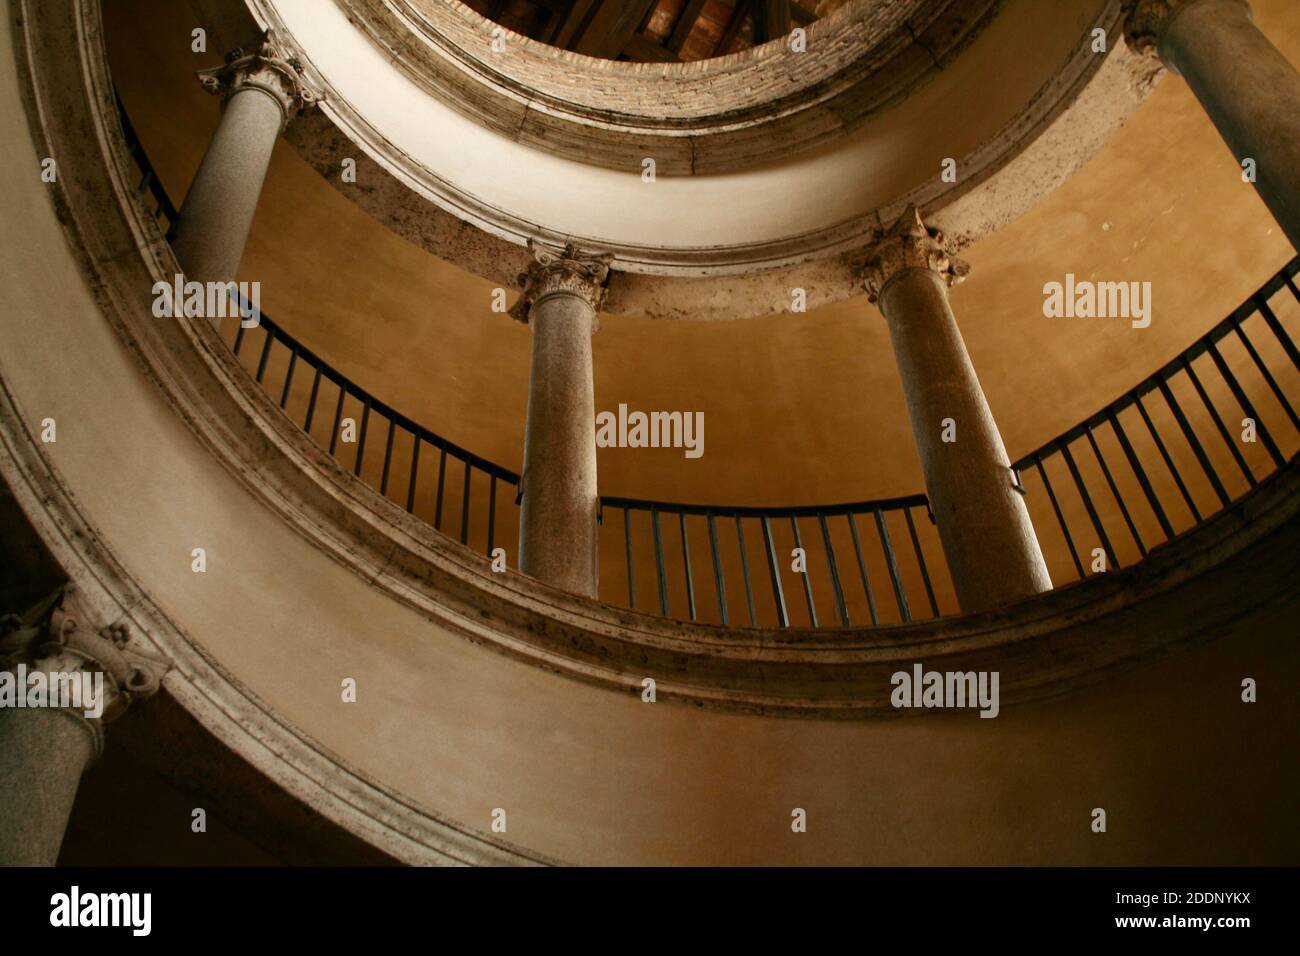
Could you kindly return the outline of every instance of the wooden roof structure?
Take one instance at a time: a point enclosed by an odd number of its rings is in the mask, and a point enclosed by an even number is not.
[[[700,60],[732,53],[779,38],[818,19],[820,9],[839,5],[831,0],[604,0],[464,0],[475,11],[517,33],[565,49],[595,57],[642,62],[671,62]]]

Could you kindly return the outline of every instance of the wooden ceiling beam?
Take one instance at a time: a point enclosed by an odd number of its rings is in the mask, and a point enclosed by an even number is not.
[[[565,49],[570,48],[578,32],[591,9],[595,4],[597,0],[573,0],[564,16],[558,20],[555,29],[549,32],[550,36],[542,36],[543,41]]]
[[[632,60],[646,62],[680,62],[679,58],[674,52],[645,34],[639,32],[633,34],[623,52]]]
[[[676,54],[680,54],[695,26],[702,12],[707,0],[687,0],[685,5],[675,24],[671,35],[666,44],[667,49]]]
[[[731,16],[715,49],[713,55],[720,56],[727,54],[738,36],[750,11],[752,0],[737,0]]]
[[[780,38],[790,33],[793,27],[792,20],[791,0],[762,0],[760,8],[756,15],[756,42],[761,43]]]
[[[615,58],[622,52],[637,29],[655,4],[657,0],[603,0],[573,48],[576,52],[595,57]]]

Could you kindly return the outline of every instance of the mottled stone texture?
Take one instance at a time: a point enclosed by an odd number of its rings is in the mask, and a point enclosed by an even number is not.
[[[223,117],[181,208],[172,247],[188,278],[200,281],[233,281],[240,262],[276,140],[286,119],[283,108],[271,94],[257,87],[244,87],[231,95],[225,107]]]
[[[1239,162],[1252,158],[1256,164],[1256,188],[1294,247],[1300,252],[1300,74],[1254,24],[1244,0],[1194,0],[1171,16],[1157,46],[1161,59],[1185,79]]]
[[[930,269],[909,268],[895,276],[880,292],[880,305],[887,320],[930,501],[960,607],[965,613],[975,612],[1050,589],[1052,585],[1022,496],[1014,490],[1009,460],[949,305],[946,280]],[[955,442],[942,441],[945,418],[955,420]]]
[[[591,339],[597,313],[586,295],[564,291],[549,294],[533,302],[529,315],[534,335],[526,429],[520,535],[520,570],[566,591],[592,597],[597,596],[597,484],[594,395]]]
[[[494,50],[492,24],[472,9],[440,0],[407,0],[408,12],[388,0],[337,0],[351,22],[371,39],[415,85],[486,127],[532,147],[587,164],[636,171],[643,157],[654,156],[662,175],[712,174],[780,160],[824,145],[895,104],[948,65],[990,24],[1000,9],[1002,0],[892,0],[888,3],[863,3],[809,26],[803,53],[784,42],[767,44],[732,55],[691,63],[632,63],[588,57],[508,33],[505,50]]]
[[[90,724],[76,714],[53,708],[0,709],[0,866],[52,866],[56,862],[81,775],[95,754],[95,738]]]

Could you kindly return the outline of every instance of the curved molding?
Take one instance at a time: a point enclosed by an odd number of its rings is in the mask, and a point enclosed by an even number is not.
[[[691,624],[613,608],[561,592],[518,574],[492,574],[488,560],[449,540],[345,472],[277,409],[208,325],[153,320],[147,291],[158,278],[178,271],[173,254],[133,196],[102,58],[94,0],[70,0],[27,13],[28,38],[42,141],[56,156],[81,155],[78,174],[62,180],[58,192],[64,220],[106,316],[173,410],[234,479],[310,543],[378,591],[462,638],[555,673],[625,693],[639,694],[643,677],[655,677],[659,699],[753,714],[852,719],[901,716],[888,703],[891,673],[920,661],[942,661],[945,669],[999,670],[1004,707],[1061,694],[1208,636],[1238,611],[1203,583],[1208,574],[1231,560],[1265,560],[1287,546],[1300,503],[1295,491],[1300,475],[1293,465],[1204,525],[1157,550],[1143,563],[984,614],[890,627],[776,631]],[[6,471],[29,489],[22,499],[40,529],[57,533],[86,569],[162,651],[177,661],[178,696],[211,695],[210,715],[252,712],[302,776],[321,752],[277,720],[270,709],[221,672],[117,567],[106,544],[78,517],[71,493],[46,465],[6,403]],[[430,837],[463,855],[487,853],[474,835],[433,823]],[[1286,593],[1290,583],[1248,577],[1239,598],[1262,606]],[[354,786],[382,806],[392,798],[353,773]]]
[[[172,663],[162,687],[229,748],[279,786],[317,812],[395,858],[413,864],[467,865],[544,864],[558,862],[463,826],[408,801],[355,768],[286,721],[220,665],[171,618],[121,564],[77,503],[76,497],[41,451],[14,394],[0,381],[0,472],[34,527],[76,587],[81,604],[111,627],[128,626],[132,649],[166,657]],[[102,42],[98,0],[22,0],[13,7],[19,62],[33,137],[50,155],[88,159],[80,174],[63,175],[51,191],[73,248],[110,321],[120,322],[125,289],[136,291],[145,264],[156,270],[164,252],[170,269],[179,270],[152,223],[127,201],[130,193]],[[110,259],[111,242],[125,242],[133,266],[121,271]],[[161,368],[163,392],[173,399],[180,396],[163,382],[172,376]]]
[[[169,618],[114,557],[110,547],[81,513],[72,494],[49,463],[36,452],[36,438],[27,431],[13,395],[0,382],[0,471],[17,501],[78,590],[80,600],[113,626],[128,626],[134,644],[169,658],[173,666],[162,682],[166,691],[227,747],[299,801],[398,860],[417,865],[519,865],[557,862],[474,832],[410,804],[397,793],[371,779],[276,715],[275,710],[231,675]]]
[[[1121,41],[1119,0],[1098,0],[1100,12],[1068,47],[1070,53],[1013,115],[958,154],[959,182],[942,183],[933,151],[947,148],[938,142],[918,144],[921,153],[888,175],[911,177],[907,185],[887,186],[875,169],[892,134],[877,131],[879,112],[865,117],[861,126],[806,154],[708,177],[708,203],[690,184],[693,177],[661,176],[652,188],[642,188],[640,159],[619,173],[554,157],[525,138],[496,137],[492,161],[517,165],[527,156],[548,158],[547,187],[523,201],[517,188],[497,188],[507,176],[463,170],[425,153],[458,129],[468,137],[477,126],[446,126],[449,135],[420,140],[401,132],[402,122],[371,115],[371,108],[353,101],[339,51],[323,51],[293,32],[304,25],[291,0],[249,0],[260,26],[274,28],[328,92],[323,119],[291,129],[288,136],[308,161],[369,214],[441,258],[502,284],[512,284],[526,258],[521,246],[530,238],[561,247],[568,242],[615,255],[608,311],[667,318],[735,318],[789,310],[792,288],[805,288],[809,307],[855,295],[853,258],[911,203],[964,246],[1012,221],[1081,166],[1148,93],[1159,66],[1132,54]],[[411,103],[439,113],[420,126],[448,122],[450,108],[426,95],[400,60],[370,65],[392,75],[383,80],[422,93]],[[334,171],[358,146],[367,156],[357,170],[365,190],[339,183]],[[1000,37],[991,25],[961,50],[989,56]],[[1117,39],[1104,56],[1093,52],[1088,41],[1094,27]],[[624,235],[616,223],[630,214],[645,232]],[[912,103],[908,99],[882,114],[895,125]],[[484,144],[456,141],[469,155]],[[730,212],[745,207],[748,227]],[[957,56],[947,72],[960,71],[964,58]],[[574,57],[552,49],[547,56]],[[392,14],[394,0],[381,7]]]
[[[663,175],[702,175],[788,158],[853,130],[945,68],[998,12],[1003,0],[855,0],[805,28],[806,48],[800,52],[781,39],[729,55],[686,63],[628,63],[579,55],[506,31],[462,3],[439,0],[334,0],[347,16],[417,87],[495,132],[548,153],[615,169],[637,169],[643,157],[654,156]]]

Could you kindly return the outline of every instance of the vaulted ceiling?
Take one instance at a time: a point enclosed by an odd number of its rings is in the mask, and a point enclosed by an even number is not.
[[[835,0],[466,0],[469,7],[512,31],[561,48],[594,57],[644,62],[694,61],[732,53],[787,35],[794,27],[806,26],[840,3]]]
[[[1169,75],[1136,114],[1080,172],[1020,219],[966,250],[973,277],[953,291],[953,301],[972,360],[1013,458],[1091,414],[1172,357],[1226,314],[1294,254],[1183,81]],[[923,484],[885,324],[863,296],[808,311],[721,322],[665,321],[608,314],[593,341],[598,409],[629,401],[642,408],[704,410],[709,422],[708,453],[685,470],[679,453],[602,448],[599,468],[604,494],[741,505],[845,501],[914,493]],[[262,281],[267,314],[345,374],[415,420],[492,461],[517,470],[521,464],[531,336],[529,328],[489,310],[494,284],[440,260],[368,217],[281,140],[275,152],[239,278]],[[190,51],[191,11],[172,0],[114,0],[103,11],[113,80],[167,190],[182,198],[220,118],[219,104],[194,80],[194,70],[213,62]],[[1050,323],[1042,314],[1042,285],[1067,273],[1153,281],[1160,311],[1150,328],[1136,331],[1121,323]],[[1256,20],[1287,56],[1300,61],[1300,5],[1293,0],[1253,0]]]

